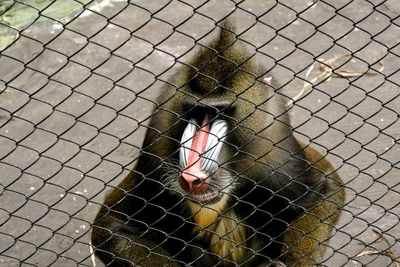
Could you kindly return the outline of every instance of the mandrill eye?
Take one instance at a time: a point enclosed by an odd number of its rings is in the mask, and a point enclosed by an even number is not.
[[[181,139],[180,160],[180,167],[183,169],[188,167],[199,171],[206,172],[210,170],[217,165],[217,160],[222,148],[223,142],[225,139],[228,128],[227,122],[223,120],[215,120],[210,124],[206,115],[201,128],[196,125],[196,120],[192,119],[189,122],[184,131]]]

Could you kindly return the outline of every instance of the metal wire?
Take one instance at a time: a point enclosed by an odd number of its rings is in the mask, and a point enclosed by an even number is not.
[[[151,119],[157,110],[164,110],[172,116],[180,116],[154,100],[167,91],[182,92],[172,77],[182,66],[186,66],[198,47],[207,47],[218,31],[220,22],[228,19],[236,23],[235,37],[250,53],[246,61],[254,58],[262,65],[264,75],[249,73],[262,83],[279,82],[273,93],[285,99],[285,113],[290,113],[292,134],[307,146],[312,147],[330,161],[343,180],[347,195],[341,218],[329,241],[321,266],[400,266],[400,162],[398,157],[400,150],[400,86],[399,9],[396,0],[370,1],[355,0],[331,1],[260,1],[254,0],[232,1],[132,1],[114,0],[24,1],[10,0],[0,2],[0,266],[32,265],[37,266],[102,265],[101,261],[94,257],[94,248],[90,242],[90,234],[97,212],[104,204],[104,198],[132,169],[136,161],[148,149],[141,144]],[[244,95],[237,95],[237,101],[250,101],[257,111],[267,112],[261,105],[272,103],[274,97],[255,103]],[[264,129],[246,128],[244,119],[235,122],[260,137]],[[280,115],[270,114],[274,121],[286,123]],[[283,140],[274,141],[274,147],[284,149]],[[247,179],[244,173],[236,173],[237,179]],[[263,160],[250,154],[257,165]],[[176,229],[167,235],[177,232],[181,226],[176,224]],[[164,164],[171,164],[172,154]],[[158,132],[161,138],[166,132]],[[237,227],[244,226],[239,220]]]

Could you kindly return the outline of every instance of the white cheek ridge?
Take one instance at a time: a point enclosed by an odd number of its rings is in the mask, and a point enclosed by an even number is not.
[[[202,157],[201,169],[205,171],[205,172],[209,171],[218,164],[217,160],[222,148],[226,135],[228,129],[228,125],[226,121],[222,120],[215,120],[211,127],[210,131],[205,148],[205,153]]]
[[[181,141],[180,156],[179,154],[180,158],[179,164],[182,169],[186,167],[189,156],[190,150],[191,150],[193,137],[197,128],[196,124],[196,120],[192,119],[191,119],[185,129],[182,135]]]

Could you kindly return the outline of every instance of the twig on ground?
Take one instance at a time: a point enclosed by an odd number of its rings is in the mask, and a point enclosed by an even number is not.
[[[346,57],[351,56],[351,54],[345,54],[325,60],[320,59],[322,62],[320,66],[322,73],[316,77],[308,81],[308,79],[313,69],[314,69],[315,63],[312,64],[307,71],[304,80],[304,85],[301,91],[288,102],[286,106],[290,106],[302,96],[306,90],[313,86],[317,82],[323,81],[328,83],[332,77],[358,77],[364,75],[375,75],[383,71],[384,67],[383,60],[378,61],[381,66],[377,72],[373,71],[363,72],[343,70],[344,69],[336,69],[334,63],[340,59]]]

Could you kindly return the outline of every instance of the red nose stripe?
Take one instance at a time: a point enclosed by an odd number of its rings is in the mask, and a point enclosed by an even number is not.
[[[192,191],[198,184],[193,182],[201,179],[205,179],[206,175],[201,171],[201,163],[202,159],[201,156],[204,152],[206,144],[210,129],[208,117],[206,116],[203,121],[201,127],[198,131],[193,138],[192,142],[191,151],[189,152],[188,163],[189,168],[185,169],[182,173],[182,177],[187,183],[187,184]],[[206,186],[203,183],[200,187]],[[202,189],[199,188],[195,191]]]

